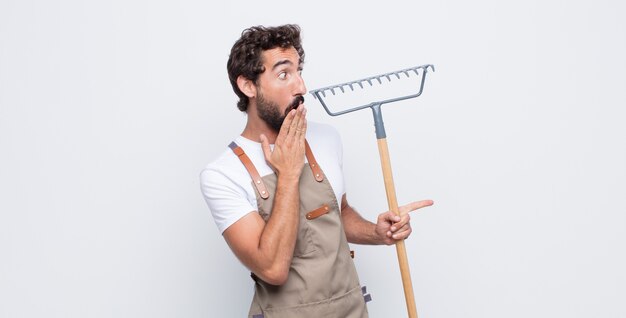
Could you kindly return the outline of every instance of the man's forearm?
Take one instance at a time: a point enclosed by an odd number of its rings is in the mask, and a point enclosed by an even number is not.
[[[276,192],[271,213],[266,225],[263,230],[259,243],[259,251],[265,261],[265,266],[262,266],[264,273],[256,273],[262,278],[266,277],[271,283],[278,284],[285,279],[292,260],[297,234],[299,223],[299,196],[298,179],[278,176]]]
[[[375,245],[384,244],[380,237],[375,231],[376,225],[373,223],[364,219],[360,214],[349,205],[345,205],[342,209],[342,220],[347,239],[349,243],[362,244]]]

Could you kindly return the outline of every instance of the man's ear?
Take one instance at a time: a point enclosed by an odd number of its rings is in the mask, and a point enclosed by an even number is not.
[[[257,93],[256,87],[255,83],[251,80],[241,75],[237,77],[237,85],[240,90],[249,98],[253,98],[256,97]]]

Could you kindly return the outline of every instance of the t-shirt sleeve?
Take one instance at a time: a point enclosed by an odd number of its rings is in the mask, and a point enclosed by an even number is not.
[[[258,209],[252,205],[248,198],[245,190],[239,185],[222,173],[212,169],[204,169],[200,174],[200,180],[201,190],[220,233],[223,233],[227,228],[247,214]]]

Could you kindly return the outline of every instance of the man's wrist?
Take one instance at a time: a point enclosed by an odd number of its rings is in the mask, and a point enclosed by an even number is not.
[[[298,184],[299,182],[300,177],[300,173],[296,174],[282,173],[278,173],[277,176],[277,178],[281,183],[286,184]]]
[[[386,245],[385,236],[386,238],[386,233],[379,233],[378,229],[377,224],[372,223],[373,227],[373,231],[369,232],[372,233],[372,237],[371,240],[374,245]]]

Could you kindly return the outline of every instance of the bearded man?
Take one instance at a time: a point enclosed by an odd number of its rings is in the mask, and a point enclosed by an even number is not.
[[[330,126],[307,121],[304,97],[307,91],[302,75],[305,54],[301,44],[300,29],[296,24],[274,27],[255,26],[245,30],[233,46],[227,64],[228,75],[234,91],[239,98],[237,108],[247,114],[247,122],[241,134],[212,162],[201,173],[201,189],[218,228],[235,255],[251,272],[256,287],[249,313],[250,318],[324,317],[359,318],[368,316],[363,293],[349,248],[348,243],[390,245],[411,235],[409,212],[433,204],[430,200],[419,201],[400,207],[401,217],[388,211],[379,214],[376,223],[367,221],[347,202],[342,169],[342,144],[337,131]]]

